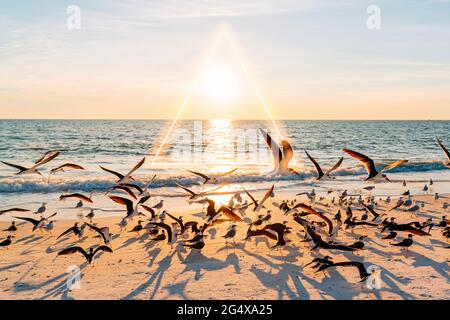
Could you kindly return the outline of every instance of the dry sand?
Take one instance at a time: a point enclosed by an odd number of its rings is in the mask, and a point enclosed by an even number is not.
[[[222,237],[227,228],[226,224],[219,226],[207,241],[204,249],[200,252],[175,245],[154,244],[144,232],[140,236],[127,232],[118,233],[119,217],[97,218],[94,222],[101,226],[111,226],[111,232],[116,234],[111,245],[115,253],[103,253],[92,266],[86,264],[80,254],[55,258],[59,250],[78,243],[74,236],[58,240],[55,239],[61,232],[72,225],[74,221],[58,221],[51,235],[31,231],[31,224],[19,222],[19,229],[9,249],[0,249],[0,299],[447,299],[450,295],[449,266],[449,244],[438,229],[432,231],[432,237],[414,237],[415,243],[407,253],[389,245],[390,241],[380,239],[380,229],[359,227],[355,229],[355,233],[340,231],[338,241],[349,244],[355,242],[360,234],[369,235],[365,249],[358,255],[322,250],[310,253],[307,244],[300,242],[303,228],[290,219],[285,217],[277,210],[271,207],[274,211],[272,222],[288,220],[294,231],[290,236],[292,243],[279,250],[270,248],[275,241],[259,238],[256,247],[255,240],[243,241],[247,226],[239,226],[235,245],[225,246],[225,241]],[[376,265],[382,268],[380,289],[368,289],[364,283],[359,283],[356,269],[349,268],[331,269],[327,275],[302,267],[314,257],[331,254],[335,262],[353,260],[364,262],[365,266]],[[430,196],[419,196],[426,204],[425,209],[416,218],[407,213],[396,211],[388,215],[398,217],[399,222],[413,220],[423,221],[432,216],[436,223],[446,212],[440,207],[444,201],[450,202],[448,197],[436,201]],[[73,265],[81,267],[80,288],[67,289],[68,268]],[[86,247],[100,243],[89,230],[80,245]],[[190,209],[184,213],[174,213],[185,216],[184,220],[199,219],[198,210]],[[337,207],[315,204],[315,208],[334,215]],[[0,229],[5,229],[10,223],[0,222]],[[380,202],[379,212],[387,205]],[[128,226],[128,231],[135,225],[135,221]],[[400,233],[400,239],[406,237],[406,233]],[[7,233],[2,231],[1,238],[6,237]],[[355,210],[356,215],[361,215],[361,211]],[[253,217],[248,209],[247,215]]]

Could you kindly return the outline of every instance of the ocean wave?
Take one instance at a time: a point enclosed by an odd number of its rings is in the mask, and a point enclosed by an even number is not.
[[[116,181],[113,178],[100,176],[98,177],[84,177],[78,178],[55,178],[49,183],[42,180],[35,180],[22,177],[0,177],[0,193],[45,193],[75,191],[86,192],[92,192],[106,190],[114,186]],[[221,183],[228,184],[254,183],[292,181],[307,182],[315,180],[316,175],[314,170],[308,168],[298,171],[298,175],[284,176],[269,173],[249,172],[221,178]],[[165,173],[166,174],[159,174],[150,187],[150,189],[168,188],[176,188],[178,184],[188,187],[202,184],[202,180],[199,177]],[[425,172],[447,170],[440,162],[422,162],[420,163],[410,163],[390,171],[391,174],[412,173],[420,174]],[[351,180],[361,179],[365,174],[365,169],[359,166],[352,168],[341,168],[332,174],[338,181],[345,177]],[[147,177],[139,176],[135,183],[142,187],[152,176]]]

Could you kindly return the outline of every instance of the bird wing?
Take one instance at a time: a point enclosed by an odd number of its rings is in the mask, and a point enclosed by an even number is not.
[[[98,246],[93,252],[93,254],[94,256],[97,252],[102,251],[106,252],[113,253],[113,251],[109,246],[101,245],[102,246]]]
[[[152,219],[155,215],[155,212],[153,208],[150,207],[145,205],[141,205],[142,208],[147,211],[152,215]]]
[[[62,170],[66,168],[74,169],[79,170],[83,170],[85,169],[81,166],[74,164],[70,163],[66,163],[56,168],[50,170],[50,174],[52,174],[60,170]]]
[[[137,170],[143,165],[146,159],[145,157],[137,163],[127,174],[126,177],[129,177]]]
[[[12,208],[10,209],[4,210],[0,210],[0,215],[2,215],[6,213],[13,212],[28,212],[31,210],[19,208]]]
[[[167,212],[165,213],[172,219],[178,223],[181,229],[183,229],[183,223],[181,219],[177,218],[169,213]]]
[[[170,226],[164,223],[150,222],[149,223],[150,225],[154,225],[165,230],[166,230],[168,237],[168,242],[169,244],[172,240],[172,230]]]
[[[373,160],[367,156],[364,155],[360,153],[344,148],[343,151],[352,157],[359,161],[363,163],[366,170],[369,175],[374,173],[376,172],[376,168]]]
[[[116,196],[109,196],[110,199],[119,204],[125,205],[127,209],[128,212],[130,212],[134,211],[133,204],[133,203],[131,200],[124,198]]]
[[[273,162],[277,165],[280,163],[283,158],[283,153],[279,146],[278,146],[276,142],[274,142],[270,135],[264,130],[260,128],[260,131],[264,138],[266,143],[272,154]]]
[[[124,177],[123,175],[115,171],[105,168],[101,166],[100,167],[101,169],[116,176],[120,179],[123,179]]]
[[[340,167],[344,159],[345,158],[341,157],[334,166],[325,173],[328,176],[329,175]]]
[[[86,225],[94,231],[96,232],[105,240],[104,236],[105,236],[103,231],[102,228],[99,228],[93,225],[86,222],[85,223]]]
[[[258,206],[258,203],[254,197],[242,186],[241,186],[245,193],[249,196],[253,203],[255,207],[254,210],[255,211]]]
[[[47,151],[44,155],[37,160],[36,159],[35,164],[37,164],[43,161],[49,154],[56,153],[59,155],[59,151],[53,150],[49,151]]]
[[[57,237],[57,240],[64,236],[65,235],[73,231],[75,227],[72,227],[68,229],[62,233]]]
[[[197,194],[191,190],[175,182],[176,185],[184,190],[193,196],[196,196]]]
[[[197,195],[201,195],[204,196],[209,194],[222,188],[223,186],[224,185],[217,187],[213,189],[208,190],[200,193]]]
[[[6,162],[2,161],[0,161],[4,164],[17,169],[21,171],[25,171],[29,169],[22,166],[13,164]]]
[[[241,222],[243,221],[241,217],[240,217],[229,208],[225,206],[221,206],[217,212],[218,214],[221,213],[227,217],[228,218],[234,220],[232,221]]]
[[[256,211],[259,211],[262,207],[264,203],[272,194],[274,189],[274,185],[272,185],[272,187],[267,191],[262,199],[258,202],[258,207],[257,205]]]
[[[63,255],[68,255],[73,254],[77,252],[83,254],[87,261],[88,257],[88,253],[82,248],[78,246],[74,246],[76,247],[71,247],[61,250],[58,254],[58,256]]]
[[[404,204],[404,201],[403,200],[401,201],[387,210],[386,213],[390,213],[389,212],[394,210],[400,207]]]
[[[367,210],[367,211],[373,215],[375,219],[379,217],[381,215],[377,213],[372,207],[368,206],[362,202],[359,203]]]
[[[143,189],[139,186],[135,184],[127,183],[128,184],[123,184],[123,186],[130,188],[132,188],[136,190],[141,194],[143,193]]]
[[[206,175],[199,172],[188,170],[187,171],[195,175],[199,176],[205,180],[205,182],[211,178]]]
[[[32,223],[33,225],[37,225],[38,224],[40,220],[32,219],[34,218],[22,217],[14,217],[14,218],[26,221]]]
[[[328,226],[328,233],[331,234],[333,229],[333,225],[331,220],[329,218],[310,207],[304,204],[300,204],[299,208],[304,211],[308,213],[316,216],[321,219],[325,221],[325,222]]]
[[[236,168],[235,169],[216,175],[219,176],[223,176],[231,174],[238,170],[240,168]]]
[[[318,174],[318,178],[321,178],[324,174],[320,166],[315,159],[311,157],[307,151],[305,149],[305,152],[310,161],[311,161],[316,169],[316,170]]]
[[[73,193],[75,194],[61,195],[60,198],[61,200],[67,198],[76,198],[89,203],[93,203],[93,201],[89,198],[86,196],[79,193]]]
[[[123,191],[133,198],[133,199],[137,200],[137,198],[135,194],[131,191],[131,189],[122,185],[117,185],[119,186],[115,186],[110,189],[116,190],[120,190]]]
[[[398,160],[384,167],[381,171],[383,173],[405,164],[408,163],[408,160]]]
[[[283,152],[283,157],[280,161],[280,164],[283,163],[287,166],[290,161],[293,157],[293,149],[289,142],[287,140],[283,140],[282,142],[281,140]]]
[[[440,139],[436,137],[438,143],[441,148],[444,152],[450,161],[450,153],[448,149],[446,149],[446,148],[443,144]]]
[[[50,156],[47,156],[49,153],[48,153],[38,161],[35,164],[32,168],[34,168],[33,169],[43,165],[51,161],[60,155],[60,153],[59,151],[55,151],[52,153],[50,152]]]

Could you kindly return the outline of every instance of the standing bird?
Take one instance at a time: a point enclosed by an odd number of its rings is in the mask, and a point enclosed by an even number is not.
[[[7,162],[1,161],[4,164],[17,169],[20,171],[15,174],[18,175],[27,174],[31,174],[35,173],[41,175],[42,177],[42,175],[38,170],[38,168],[56,158],[61,153],[58,151],[50,151],[45,154],[45,155],[35,162],[33,166],[29,167],[29,168],[18,165],[12,164]]]
[[[87,253],[83,248],[82,248],[78,246],[66,248],[58,253],[58,256],[64,255],[68,255],[73,254],[78,252],[81,253],[89,264],[92,264],[95,255],[100,251],[112,253],[113,251],[110,247],[102,245],[98,246],[95,250],[91,247]]]
[[[405,248],[407,251],[409,247],[413,245],[413,237],[411,233],[410,235],[409,233],[408,238],[404,239],[400,242],[396,243],[389,243],[393,246],[396,246],[404,248]]]
[[[46,204],[45,202],[33,213],[37,214],[41,214],[42,215],[46,210]]]
[[[8,235],[6,239],[0,242],[0,247],[3,247],[8,249],[9,247],[12,243],[12,236],[10,235]]]
[[[228,240],[232,238],[234,245],[235,243],[234,237],[236,236],[236,225],[232,225],[225,235],[222,237],[226,239],[226,244],[228,244]]]
[[[205,235],[200,234],[198,235],[198,239],[196,242],[192,243],[182,243],[182,246],[187,247],[193,249],[195,249],[200,250],[204,248],[205,244],[204,240],[205,236]]]
[[[307,156],[314,166],[317,172],[317,179],[315,180],[320,180],[324,177],[326,177],[329,179],[335,179],[329,175],[331,174],[331,173],[338,169],[341,165],[344,159],[342,156],[335,165],[326,172],[324,173],[322,169],[316,160],[310,156],[308,152],[305,149],[305,152]]]
[[[395,239],[397,236],[397,232],[391,231],[387,236],[380,238],[383,239]]]
[[[2,231],[13,233],[17,231],[17,226],[15,225],[15,221],[12,221],[10,226],[6,229]]]
[[[383,179],[389,182],[391,182],[384,173],[397,167],[406,164],[409,160],[400,160],[392,163],[384,167],[380,172],[376,169],[374,161],[369,157],[357,152],[344,148],[343,151],[352,157],[361,162],[362,162],[368,175],[365,181],[374,181],[378,180]]]

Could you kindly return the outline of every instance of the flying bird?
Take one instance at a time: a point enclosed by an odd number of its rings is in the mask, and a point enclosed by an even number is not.
[[[132,174],[140,168],[144,163],[146,159],[145,157],[137,163],[128,173],[124,175],[115,171],[100,166],[101,169],[116,176],[119,180],[118,179],[117,184],[124,184],[129,182],[130,180],[134,180],[134,177],[133,179]]]
[[[16,173],[16,175],[29,174],[35,173],[41,175],[42,175],[38,170],[38,168],[51,161],[57,157],[61,153],[58,151],[52,151],[47,153],[37,161],[35,162],[33,166],[29,167],[28,168],[23,166],[17,165],[2,161],[1,162],[6,165],[15,168],[19,170],[20,171]]]
[[[438,143],[441,148],[444,152],[448,159],[443,162],[443,163],[446,167],[450,168],[450,153],[448,149],[444,146],[440,139],[436,137]]]
[[[65,255],[70,255],[76,253],[81,253],[89,264],[92,264],[95,255],[101,251],[106,252],[112,253],[113,251],[110,247],[103,245],[100,246],[98,246],[95,250],[92,248],[90,248],[87,253],[83,248],[82,248],[78,246],[66,248],[58,253],[58,256]]]
[[[344,148],[343,151],[352,157],[361,162],[362,162],[368,175],[365,181],[374,181],[378,180],[383,179],[390,182],[389,178],[383,173],[405,164],[409,161],[407,160],[400,160],[392,163],[384,167],[381,171],[377,171],[374,161],[369,157],[357,152]]]
[[[334,166],[324,173],[321,167],[315,159],[305,150],[305,152],[307,156],[314,166],[317,172],[317,179],[315,180],[320,180],[325,177],[329,178],[330,179],[334,179],[329,175],[333,172],[338,169],[341,165],[344,159],[342,156]]]
[[[267,146],[271,152],[274,164],[274,173],[282,175],[290,175],[294,174],[299,175],[294,169],[288,167],[289,163],[293,157],[293,150],[291,146],[287,140],[281,140],[282,150],[278,145],[266,131],[260,128],[260,132],[265,140]]]

